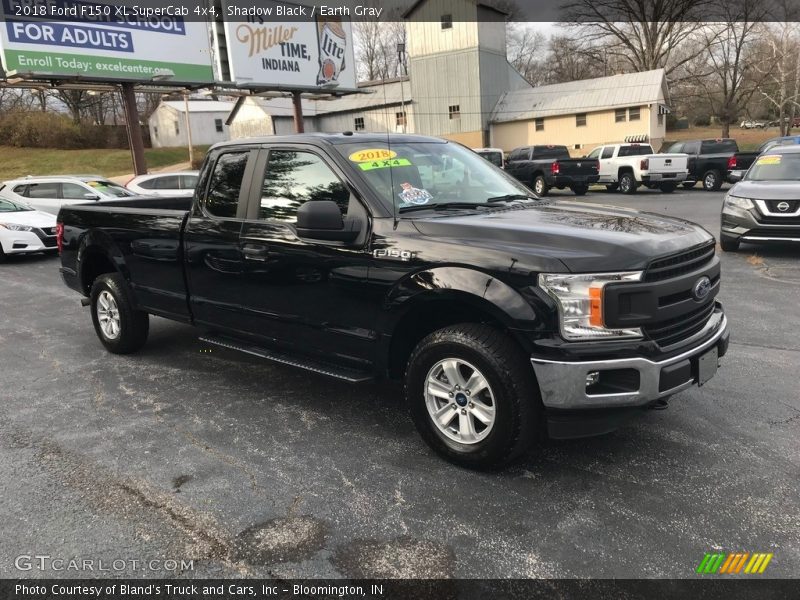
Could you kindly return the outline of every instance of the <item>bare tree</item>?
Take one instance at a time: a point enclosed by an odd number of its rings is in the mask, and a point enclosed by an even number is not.
[[[380,80],[397,77],[406,74],[399,60],[397,48],[398,43],[406,43],[406,28],[398,9],[393,9],[387,13],[384,20],[367,20],[354,23],[355,51],[358,79],[363,80]]]
[[[764,23],[760,30],[759,59],[756,68],[763,77],[758,86],[758,93],[772,108],[778,116],[781,135],[785,135],[791,124],[799,106],[800,96],[800,62],[797,57],[800,53],[800,23],[788,22]]]
[[[669,77],[680,67],[705,51],[705,44],[698,43],[706,26],[702,19],[710,0],[661,0],[655,1],[633,0],[571,0],[564,8],[563,21],[578,29],[577,37],[590,46],[603,49],[610,57],[628,65],[629,69],[636,72],[664,68]]]
[[[767,11],[764,3],[760,0],[741,0],[737,2],[719,1],[719,10],[727,21],[708,25],[702,33],[708,51],[690,63],[686,63],[685,72],[692,85],[708,104],[710,114],[716,116],[722,126],[721,137],[729,137],[731,124],[736,122],[741,112],[754,94],[763,75],[755,68],[755,53],[753,49],[760,26],[759,22],[766,17]]]
[[[525,23],[512,23],[507,26],[507,57],[510,64],[532,85],[540,85],[547,82],[546,64],[543,60],[546,52],[547,38],[541,30],[534,29]]]

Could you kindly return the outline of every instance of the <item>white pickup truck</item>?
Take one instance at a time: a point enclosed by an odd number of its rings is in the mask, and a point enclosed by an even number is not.
[[[606,145],[595,148],[586,158],[599,159],[599,170],[600,178],[598,183],[605,184],[609,191],[619,190],[623,193],[630,194],[635,193],[638,186],[643,185],[652,189],[659,188],[662,192],[670,193],[688,177],[688,154],[655,154],[649,144],[626,143]]]

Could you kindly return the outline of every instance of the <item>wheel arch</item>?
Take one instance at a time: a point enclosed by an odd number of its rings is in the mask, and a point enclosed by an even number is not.
[[[108,273],[120,273],[125,280],[129,282],[129,273],[124,256],[112,238],[107,234],[98,230],[94,230],[87,233],[81,241],[77,255],[77,272],[83,293],[88,297],[94,281],[101,275]]]

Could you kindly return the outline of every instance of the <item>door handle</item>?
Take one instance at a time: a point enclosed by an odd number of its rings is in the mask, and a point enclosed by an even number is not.
[[[266,262],[269,253],[266,245],[247,243],[242,245],[242,252],[246,260],[251,260],[255,261]]]

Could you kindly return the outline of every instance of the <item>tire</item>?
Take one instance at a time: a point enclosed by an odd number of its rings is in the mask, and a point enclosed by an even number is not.
[[[738,251],[740,244],[739,240],[733,240],[724,238],[720,238],[720,245],[721,249],[725,252],[734,252]]]
[[[719,172],[715,170],[708,170],[704,175],[702,181],[703,189],[707,191],[718,191],[721,187],[723,182]]]
[[[543,176],[539,175],[534,178],[533,185],[533,189],[537,196],[543,197],[547,195],[549,191],[549,189]]]
[[[632,173],[628,172],[624,172],[620,177],[619,183],[619,187],[620,191],[624,194],[632,194],[636,192],[637,188],[637,183]]]
[[[682,185],[683,188],[689,190],[687,189],[692,189],[695,187],[696,183],[697,182],[691,181],[693,182],[683,182]]]
[[[2,247],[2,244],[0,244],[0,263],[1,263],[5,262],[6,258],[6,255]]]
[[[541,422],[541,404],[532,369],[522,351],[509,336],[488,325],[471,323],[452,326],[434,332],[420,342],[410,356],[405,379],[405,392],[412,418],[422,437],[431,448],[447,460],[464,467],[478,469],[493,469],[502,467],[525,453],[535,438]],[[439,411],[446,417],[452,408],[455,417],[442,425],[435,424],[433,413]],[[473,396],[466,395],[469,383],[476,370],[486,386],[472,385]],[[456,373],[454,386],[444,371]],[[438,391],[442,396],[429,394],[430,390]]]
[[[662,193],[672,193],[674,192],[676,188],[676,184],[672,183],[663,183],[659,186]]]
[[[577,185],[579,186],[575,186],[571,187],[571,189],[576,196],[582,196],[586,194],[588,190],[588,186],[584,185]]]
[[[127,354],[137,352],[146,342],[149,330],[149,317],[147,313],[135,309],[127,284],[120,274],[107,274],[99,277],[94,281],[90,294],[92,318],[97,336],[108,351],[117,354]]]
[[[605,186],[607,191],[610,192],[616,192],[618,189],[618,184],[606,184]]]

